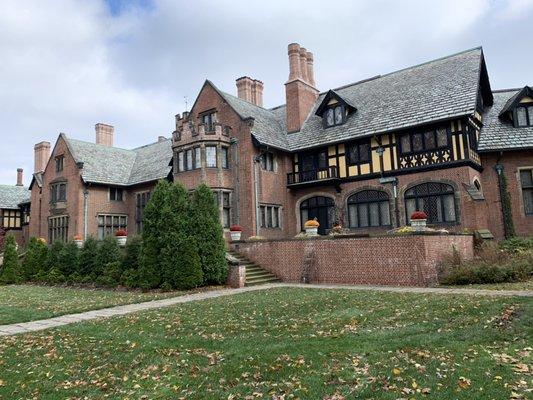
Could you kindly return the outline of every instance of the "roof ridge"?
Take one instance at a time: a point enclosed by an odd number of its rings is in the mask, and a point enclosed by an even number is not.
[[[491,91],[494,93],[510,92],[522,90],[524,88],[510,88],[506,89],[495,89]]]
[[[119,147],[113,146],[109,146],[83,140],[79,139],[71,138],[63,134],[65,138],[69,141],[73,141],[91,145],[102,148],[110,149],[114,149],[124,151],[132,152],[136,149],[127,149]]]
[[[160,140],[162,141],[156,140],[158,141],[153,142],[131,149],[131,151],[136,151],[141,149],[144,148],[160,143],[171,140],[171,138],[166,138],[165,136],[165,140]]]
[[[341,90],[353,86],[371,81],[411,69],[419,67],[435,62],[447,59],[453,57],[476,50],[482,50],[482,46],[479,46],[468,49],[445,56],[430,60],[417,64],[403,68],[383,74],[376,75],[372,77],[364,79],[351,83],[347,84],[318,93],[321,95],[326,93],[330,90]]]

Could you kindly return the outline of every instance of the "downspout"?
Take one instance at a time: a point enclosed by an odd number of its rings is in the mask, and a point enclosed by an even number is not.
[[[84,186],[83,197],[83,232],[84,242],[87,238],[88,234],[88,228],[87,224],[88,220],[88,197],[89,193],[87,187],[88,186]]]
[[[258,178],[258,167],[261,160],[261,155],[257,156],[254,156],[253,160],[254,162],[254,187],[255,209],[255,223],[256,221],[255,232],[256,236],[259,236],[259,229],[260,225],[259,214],[259,202],[258,195],[259,197]]]

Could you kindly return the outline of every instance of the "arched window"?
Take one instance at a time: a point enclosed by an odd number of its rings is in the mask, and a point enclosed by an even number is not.
[[[390,226],[389,197],[386,192],[375,190],[365,190],[354,194],[348,198],[347,202],[348,212],[348,224],[350,228],[376,227],[383,226]]]
[[[429,223],[445,223],[456,222],[456,214],[454,190],[452,186],[443,183],[427,182],[413,187],[406,191],[405,196],[406,220],[409,221],[411,216],[414,211],[423,211],[427,214]]]
[[[304,225],[307,220],[317,218],[320,225],[317,231],[321,234],[325,234],[327,229],[331,228],[334,221],[335,215],[334,202],[332,198],[321,196],[317,196],[305,200],[300,205],[301,227],[302,231],[304,229]]]

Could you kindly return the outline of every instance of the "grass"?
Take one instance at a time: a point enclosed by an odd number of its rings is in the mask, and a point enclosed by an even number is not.
[[[459,285],[454,286],[450,285],[443,285],[442,287],[448,288],[463,289],[461,288],[470,289],[475,289],[498,290],[529,290],[533,291],[533,280],[530,280],[522,282],[501,283],[493,284],[481,284]]]
[[[246,293],[97,321],[81,323],[39,333],[0,338],[0,398],[12,399],[25,398],[54,399],[75,398],[174,399],[342,399],[347,398],[384,399],[496,399],[527,398],[531,383],[533,300],[529,298],[370,292],[364,291],[280,288],[273,290]]]
[[[53,317],[66,314],[91,310],[131,303],[135,303],[179,295],[180,292],[145,293],[139,292],[90,289],[82,289],[32,285],[9,285],[0,287],[0,325],[24,322]]]

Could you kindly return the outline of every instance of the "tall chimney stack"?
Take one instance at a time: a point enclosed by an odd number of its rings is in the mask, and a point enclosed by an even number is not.
[[[113,143],[114,127],[110,125],[102,123],[97,123],[95,126],[96,140],[96,144],[100,144],[105,146],[112,147]]]
[[[312,109],[318,97],[319,92],[315,86],[313,63],[313,54],[296,43],[292,43],[288,45],[289,66],[289,78],[285,85],[286,87],[286,113],[287,131],[290,133],[299,131]]]
[[[263,106],[263,83],[262,81],[245,76],[241,77],[236,80],[237,92],[239,98],[261,107]]]
[[[23,169],[21,168],[17,168],[17,181],[16,186],[23,186]]]
[[[35,144],[34,149],[34,173],[43,172],[45,169],[47,164],[50,157],[50,142],[44,141],[39,143]]]

